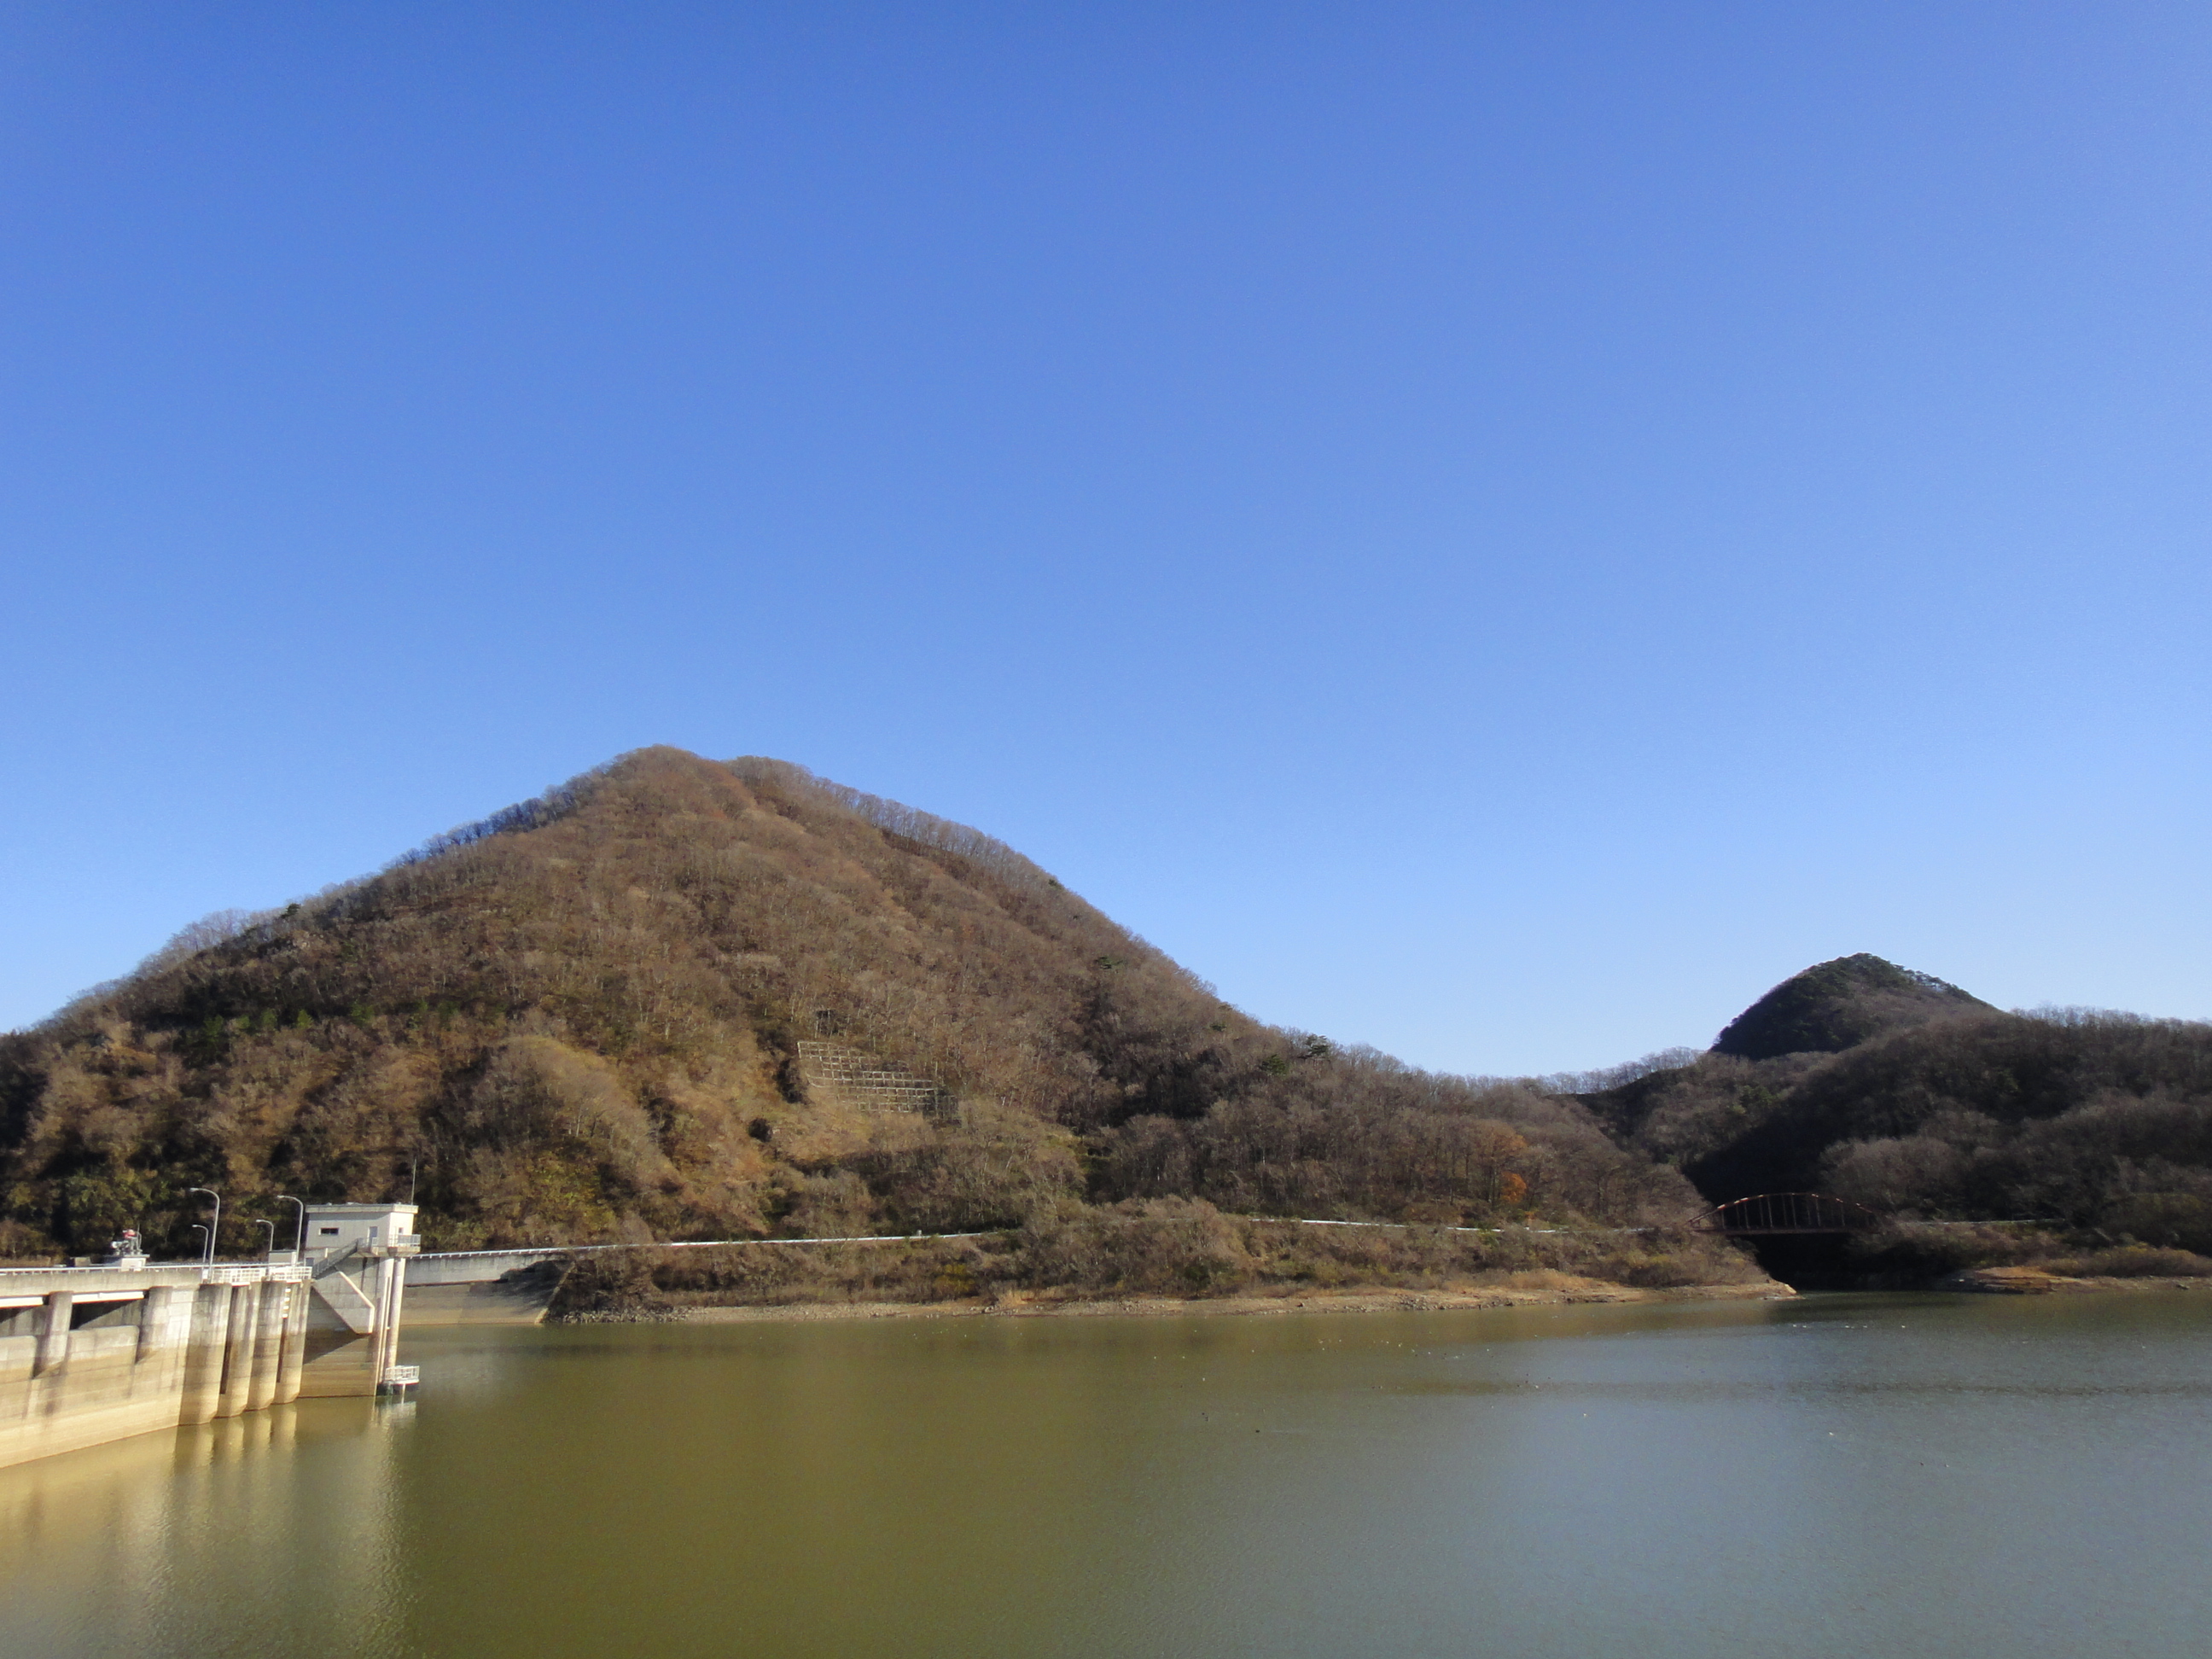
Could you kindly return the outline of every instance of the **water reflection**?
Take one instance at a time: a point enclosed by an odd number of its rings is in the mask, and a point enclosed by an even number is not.
[[[371,1655],[401,1652],[404,1592],[395,1480],[408,1409],[352,1401],[308,1401],[0,1470],[0,1583],[6,1584],[9,1650],[30,1655],[274,1652],[346,1632],[344,1651]]]
[[[411,1408],[326,1401],[0,1473],[0,1561],[21,1651],[60,1655],[313,1651],[499,1659],[507,1655],[1306,1656],[1431,1654],[1671,1659],[1738,1643],[1820,1656],[2169,1656],[2191,1650],[2212,1614],[2201,1558],[2212,1530],[2212,1296],[2045,1302],[1831,1297],[1801,1304],[1215,1321],[994,1321],[423,1333],[426,1397]]]

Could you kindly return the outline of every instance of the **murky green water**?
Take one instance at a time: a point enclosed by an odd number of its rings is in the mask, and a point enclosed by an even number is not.
[[[2212,1294],[2071,1298],[1811,1297],[1795,1304],[1188,1321],[963,1321],[427,1333],[408,1344],[427,1381],[414,1407],[329,1402],[0,1472],[0,1645],[9,1656],[1480,1656],[1572,1659],[1782,1652],[1805,1658],[2212,1654]]]

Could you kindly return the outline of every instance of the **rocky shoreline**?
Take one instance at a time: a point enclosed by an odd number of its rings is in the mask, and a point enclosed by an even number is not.
[[[1187,1298],[1147,1295],[1085,1297],[1019,1291],[1000,1296],[916,1302],[868,1301],[689,1305],[628,1312],[586,1311],[564,1316],[559,1322],[722,1324],[891,1319],[1147,1317],[1265,1317],[1310,1313],[1401,1313],[1587,1304],[1670,1304],[1789,1299],[1800,1293],[1780,1280],[1645,1288],[1562,1275],[1548,1285],[1472,1285],[1422,1289],[1371,1287]],[[2021,1295],[2191,1291],[2212,1293],[2212,1279],[2196,1278],[2074,1277],[2013,1267],[1962,1271],[1917,1288],[1929,1291]]]
[[[1592,1304],[1681,1303],[1711,1300],[1776,1300],[1796,1296],[1792,1288],[1775,1281],[1647,1289],[1587,1279],[1538,1286],[1469,1286],[1427,1289],[1370,1288],[1187,1298],[1146,1296],[1078,1299],[1025,1291],[997,1297],[921,1303],[805,1303],[774,1305],[708,1305],[671,1310],[673,1322],[703,1324],[809,1322],[830,1320],[985,1317],[1268,1316],[1307,1313],[1419,1312]]]
[[[1966,1270],[1946,1276],[1928,1287],[1938,1291],[2018,1295],[2182,1290],[2212,1291],[2212,1279],[2197,1277],[2157,1277],[2068,1276],[2030,1267],[1991,1267]]]

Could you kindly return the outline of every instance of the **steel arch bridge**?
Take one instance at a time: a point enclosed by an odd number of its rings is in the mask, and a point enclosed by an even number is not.
[[[1815,1193],[1798,1192],[1754,1195],[1729,1201],[1700,1217],[1692,1230],[1735,1237],[1850,1234],[1878,1225],[1881,1218],[1874,1212],[1855,1202]]]

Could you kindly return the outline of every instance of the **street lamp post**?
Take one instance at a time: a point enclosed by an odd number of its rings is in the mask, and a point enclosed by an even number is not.
[[[220,1194],[212,1189],[192,1187],[187,1188],[188,1194],[202,1194],[210,1196],[214,1202],[214,1208],[210,1224],[207,1229],[208,1236],[204,1260],[211,1264],[215,1259],[217,1231],[220,1225],[221,1201]]]
[[[293,1202],[296,1208],[294,1258],[295,1262],[305,1261],[304,1232],[305,1206],[302,1200],[288,1194],[277,1194],[278,1200]]]
[[[267,1238],[264,1261],[273,1261],[276,1224],[272,1220],[258,1218],[250,1218],[253,1224],[259,1224],[267,1230]]]
[[[191,1224],[191,1230],[200,1232],[206,1236],[210,1231],[204,1224]],[[208,1254],[204,1248],[204,1260],[208,1259]]]

